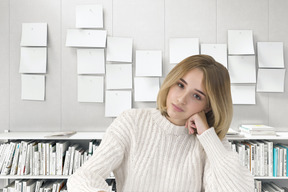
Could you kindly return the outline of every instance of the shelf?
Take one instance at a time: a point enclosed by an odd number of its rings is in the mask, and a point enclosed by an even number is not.
[[[68,179],[69,176],[57,175],[7,175],[3,176],[5,175],[0,175],[0,179]],[[115,177],[109,177],[106,179],[115,179]]]
[[[60,133],[63,133],[61,132],[36,132],[32,131],[30,132],[16,132],[0,133],[0,140],[17,140],[15,139],[22,140],[26,140],[30,139],[37,140],[79,140],[98,139],[102,139],[105,133],[106,132],[76,132],[75,134],[66,136],[54,136],[50,137],[49,135]],[[277,136],[243,136],[245,135],[238,136],[228,135],[226,136],[228,140],[264,140],[262,139],[269,140],[288,140],[288,132],[276,132]]]
[[[276,132],[276,136],[271,136],[267,135],[263,136],[264,135],[258,136],[250,136],[242,135],[238,136],[228,135],[225,137],[229,140],[288,140],[288,132]]]
[[[48,176],[40,175],[36,176],[38,175],[33,176],[35,175],[31,176],[33,175],[4,175],[6,176],[2,175],[1,174],[0,179],[68,179],[69,176],[54,175]]]
[[[102,139],[105,133],[106,132],[76,132],[75,134],[66,136],[50,136],[59,133],[63,133],[61,132],[36,132],[32,131],[34,132],[15,132],[1,133],[0,136],[0,140],[17,140],[15,139],[22,140],[26,140],[30,139],[37,140],[78,140],[97,139]]]
[[[271,180],[269,179],[278,180],[279,179],[284,180],[288,180],[288,177],[273,177],[261,176],[263,177],[259,176],[255,176],[254,179],[264,179]]]

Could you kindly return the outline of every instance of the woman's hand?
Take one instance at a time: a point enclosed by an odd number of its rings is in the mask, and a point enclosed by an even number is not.
[[[209,126],[207,121],[206,116],[204,111],[201,111],[191,116],[186,122],[185,127],[188,128],[189,132],[189,134],[197,134],[201,135],[202,133],[208,129],[209,129]]]

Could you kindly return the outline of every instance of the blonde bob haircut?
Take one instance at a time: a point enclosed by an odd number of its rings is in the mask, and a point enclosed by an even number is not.
[[[207,120],[209,127],[214,127],[215,130],[219,138],[222,140],[225,136],[230,126],[232,119],[233,113],[233,109],[230,86],[230,79],[229,74],[226,68],[221,64],[215,61],[212,56],[204,55],[195,55],[187,58],[182,61],[175,66],[166,77],[159,91],[157,99],[157,108],[160,110],[161,114],[167,117],[168,115],[167,113],[166,100],[170,87],[174,85],[189,71],[197,68],[203,72],[204,77],[202,82],[205,88],[206,92],[206,97],[208,105],[211,109],[206,115]]]

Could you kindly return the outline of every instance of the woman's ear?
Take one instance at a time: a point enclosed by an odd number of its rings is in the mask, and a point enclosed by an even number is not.
[[[207,113],[212,110],[211,107],[209,107],[205,109],[204,112]]]

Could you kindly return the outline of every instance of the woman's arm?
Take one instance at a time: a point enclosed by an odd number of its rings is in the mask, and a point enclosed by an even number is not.
[[[106,183],[106,179],[112,171],[120,165],[123,158],[123,150],[121,146],[114,137],[112,133],[106,133],[105,139],[103,139],[100,145],[95,152],[91,158],[71,176],[69,178],[67,183],[68,191],[71,192],[90,192],[105,191],[109,191],[108,184]]]
[[[245,167],[241,165],[239,161],[238,154],[229,148],[228,141],[225,137],[222,142],[221,142],[216,133],[214,128],[210,128],[200,135],[197,136],[205,151],[207,156],[204,170],[203,181],[203,189],[207,192],[213,191],[230,192],[232,191],[246,192],[254,191],[254,179],[249,170]]]
[[[125,152],[127,152],[129,147],[128,147],[130,140],[130,134],[133,126],[133,122],[131,118],[127,112],[123,112],[120,116],[116,118],[106,131],[105,135],[96,151],[90,159],[71,176],[69,178],[67,183],[68,191],[71,192],[92,192],[109,191],[108,185],[105,180],[113,170],[117,169],[121,164],[123,160]]]

